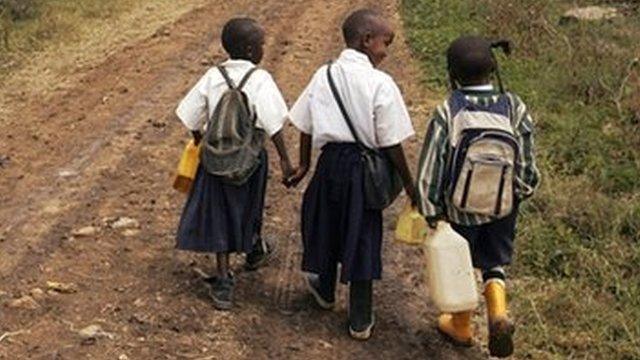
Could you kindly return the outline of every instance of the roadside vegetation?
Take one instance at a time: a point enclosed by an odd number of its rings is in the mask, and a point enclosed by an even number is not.
[[[515,45],[515,53],[509,60],[501,56],[501,67],[507,87],[522,96],[532,110],[536,121],[538,157],[543,176],[543,184],[535,199],[525,206],[519,227],[515,265],[510,269],[512,309],[519,324],[517,336],[517,354],[519,358],[640,359],[640,94],[640,20],[640,4],[630,1],[504,0],[403,0],[403,14],[410,42],[422,64],[425,84],[445,97],[447,80],[444,52],[451,40],[462,34],[483,34],[489,37],[511,39]],[[600,21],[561,21],[562,15],[571,7],[588,5],[615,6],[621,15],[613,19]]]
[[[108,1],[94,0],[0,0],[0,75],[16,69],[31,57],[33,53],[42,50],[47,46],[51,46],[80,39],[83,34],[87,24],[93,24],[110,19],[132,8],[136,3],[130,0],[112,0]]]

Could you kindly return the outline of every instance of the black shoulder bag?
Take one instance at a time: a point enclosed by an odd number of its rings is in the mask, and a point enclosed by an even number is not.
[[[379,210],[384,209],[390,205],[396,198],[402,190],[402,181],[396,169],[386,155],[377,149],[372,149],[363,144],[358,136],[351,120],[341,99],[331,73],[332,62],[327,65],[327,74],[330,87],[333,95],[355,141],[361,151],[361,154],[365,164],[364,175],[365,208]]]

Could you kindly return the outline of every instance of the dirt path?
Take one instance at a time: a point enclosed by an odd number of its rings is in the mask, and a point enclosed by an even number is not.
[[[367,343],[353,342],[346,334],[345,288],[340,288],[340,304],[335,312],[319,312],[306,295],[299,271],[300,245],[298,226],[300,191],[287,191],[274,180],[269,185],[264,233],[278,244],[277,256],[269,267],[254,273],[244,273],[237,258],[237,306],[230,314],[213,311],[195,269],[209,270],[212,262],[207,258],[173,251],[175,227],[184,198],[170,189],[170,176],[187,134],[180,125],[167,120],[178,100],[207,67],[223,58],[218,41],[221,26],[226,18],[241,12],[261,19],[269,33],[264,66],[271,71],[291,103],[317,66],[341,51],[338,27],[346,12],[363,5],[375,5],[387,11],[401,31],[396,1],[232,1],[212,0],[205,6],[164,27],[157,35],[130,46],[89,70],[72,88],[58,90],[46,104],[36,97],[25,97],[12,108],[13,120],[0,122],[0,154],[11,154],[10,161],[0,168],[0,304],[0,333],[25,331],[0,340],[0,359],[120,359],[363,358],[477,358],[480,349],[459,351],[442,342],[433,329],[433,311],[426,300],[418,251],[394,245],[388,230],[385,252],[385,279],[376,286],[378,324],[374,339]],[[416,67],[401,34],[385,67],[400,83],[416,122],[425,120],[431,96],[419,87]],[[90,343],[82,341],[76,331],[94,323],[112,335]],[[139,220],[140,229],[114,229],[106,224],[122,215]],[[77,292],[70,294],[46,292],[47,280],[75,284]],[[36,300],[33,309],[8,307],[11,301],[29,294]],[[73,230],[92,225],[98,233],[90,236],[72,236]],[[386,224],[389,230],[401,202],[387,213]],[[418,148],[417,138],[409,146],[414,161]],[[273,180],[278,178],[275,156],[271,157]],[[295,130],[288,128],[290,144],[295,145]],[[415,124],[421,135],[425,124]]]

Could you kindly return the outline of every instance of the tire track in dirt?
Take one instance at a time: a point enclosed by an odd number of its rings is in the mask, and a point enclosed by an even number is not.
[[[185,72],[191,73],[196,70],[185,71],[184,62],[200,62],[208,48],[219,34],[219,28],[211,27],[197,35],[189,30],[189,22],[204,22],[203,13],[196,11],[182,19],[180,35],[171,37],[161,36],[150,39],[136,46],[126,48],[124,52],[116,55],[82,80],[79,88],[70,90],[51,102],[55,104],[53,111],[50,107],[40,110],[37,101],[33,106],[31,119],[25,122],[42,122],[43,117],[51,121],[37,130],[46,137],[61,133],[60,128],[67,129],[64,119],[83,118],[82,123],[66,132],[69,136],[56,144],[57,148],[42,157],[43,149],[36,149],[26,154],[24,162],[29,163],[27,178],[11,182],[6,193],[15,195],[0,209],[0,218],[11,219],[3,224],[4,244],[0,243],[4,252],[14,255],[11,260],[0,263],[0,276],[20,270],[11,268],[20,263],[23,269],[36,266],[31,260],[23,261],[24,246],[5,249],[13,241],[26,239],[30,247],[38,247],[48,252],[57,246],[39,242],[67,214],[74,214],[80,205],[94,198],[91,185],[102,177],[102,172],[114,166],[134,147],[141,130],[146,124],[140,117],[146,116],[150,119],[163,119],[174,105],[167,102],[163,104],[152,100],[162,94],[183,88],[185,81],[193,81]],[[232,11],[228,5],[217,4],[209,8],[216,8],[220,11]],[[65,172],[71,176],[59,176],[59,172]],[[35,225],[30,219],[41,219]],[[19,127],[15,132],[23,132],[24,128]],[[77,106],[70,106],[71,101],[77,102]],[[220,59],[222,54],[218,52],[216,56]]]
[[[39,197],[12,200],[9,208],[0,212],[0,219],[9,219],[11,214],[24,212],[26,224],[1,244],[0,284],[16,297],[50,279],[78,284],[78,295],[46,295],[35,312],[0,310],[0,332],[26,328],[32,332],[0,346],[0,359],[9,354],[32,358],[117,358],[123,353],[134,359],[163,358],[170,359],[313,358],[474,358],[473,353],[454,350],[437,339],[418,272],[420,260],[416,251],[385,244],[385,279],[376,289],[380,322],[374,339],[368,343],[355,343],[346,336],[344,300],[335,313],[317,312],[304,291],[299,273],[300,249],[299,225],[300,191],[286,192],[279,184],[276,154],[270,146],[271,175],[265,217],[265,236],[276,238],[281,249],[271,266],[253,274],[239,271],[238,304],[231,314],[213,311],[200,280],[191,268],[209,268],[213,263],[206,257],[173,252],[175,226],[183,200],[169,189],[169,176],[186,137],[181,125],[160,120],[174,108],[182,93],[206,70],[198,62],[208,53],[221,60],[221,54],[211,48],[218,45],[219,28],[229,15],[242,12],[260,18],[270,33],[264,67],[271,71],[290,102],[295,99],[318,65],[340,52],[339,24],[347,10],[366,4],[381,7],[399,24],[396,1],[268,1],[258,4],[249,1],[213,2],[168,27],[171,36],[148,39],[94,69],[80,85],[53,103],[76,100],[56,117],[65,118],[88,112],[96,114],[85,125],[64,133],[78,144],[60,144],[62,148],[32,165],[33,171],[59,170],[73,158],[67,151],[77,150],[91,160],[81,164],[82,177],[58,180],[56,176],[30,180],[10,188],[17,195],[29,193],[28,186],[41,186]],[[416,71],[407,48],[399,39],[387,67],[407,93],[413,116],[424,116],[426,93],[415,83]],[[94,239],[69,239],[69,230],[87,224],[101,225],[103,218],[123,215],[140,219],[140,233],[131,237],[104,227]],[[92,346],[82,346],[72,329],[77,329],[96,322],[117,336],[113,341],[102,339]],[[14,249],[20,238],[30,236],[30,247],[7,266],[4,249]],[[31,219],[42,217],[45,224],[40,231],[29,229]],[[290,144],[297,144],[297,133],[290,128],[285,131]],[[398,205],[386,217],[387,230],[391,228]],[[123,82],[131,90],[123,95],[114,89]],[[54,121],[46,130],[54,133],[63,122]],[[104,105],[102,99],[105,93],[115,93]],[[346,293],[342,287],[338,297],[343,301]],[[241,258],[234,260],[234,267],[239,270]],[[134,75],[140,66],[143,75]],[[411,146],[416,153],[417,140]]]
[[[295,26],[291,23],[284,29],[278,29],[276,37],[283,48],[276,53],[276,59],[269,59],[269,63],[273,63],[273,74],[283,86],[283,92],[290,94],[289,103],[295,102],[295,96],[300,93],[310,78],[311,73],[321,63],[328,60],[337,50],[335,45],[340,38],[335,31],[339,20],[350,4],[338,1],[326,1],[322,2],[302,2],[300,7],[290,13],[303,26]],[[274,285],[273,303],[282,315],[291,316],[296,312],[295,295],[300,292],[303,283],[299,268],[301,259],[300,238],[298,219],[300,191],[288,191],[282,196],[267,196],[271,207],[280,210],[276,217],[279,221],[266,226],[268,232],[275,232],[278,238],[285,240],[277,243],[279,250],[278,272],[264,271],[264,285],[270,284]],[[291,131],[287,132],[288,144],[296,144],[291,151],[294,159],[297,158],[297,132],[289,125]],[[280,183],[272,181],[268,186],[268,194],[278,194],[282,192]],[[289,209],[293,206],[293,211],[289,212],[291,216],[283,218],[281,209]],[[327,20],[326,13],[335,14]],[[296,63],[305,65],[291,66]]]

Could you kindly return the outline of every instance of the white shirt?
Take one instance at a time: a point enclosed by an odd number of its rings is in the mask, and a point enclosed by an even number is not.
[[[243,88],[249,100],[249,104],[253,107],[257,115],[257,122],[256,127],[265,130],[268,135],[272,136],[282,129],[288,113],[288,108],[279,89],[270,74],[262,69],[258,69],[251,76]],[[207,120],[213,114],[216,105],[224,92],[228,90],[228,86],[219,70],[214,66],[204,75],[190,91],[178,106],[176,113],[187,128],[194,131],[203,129]],[[246,73],[255,66],[251,61],[242,60],[228,60],[222,64],[226,69],[231,78],[237,86]]]
[[[493,85],[491,84],[486,84],[482,85],[477,85],[465,86],[461,88],[461,90],[466,91],[473,91],[484,92],[493,91],[494,89]]]
[[[376,69],[365,54],[352,49],[345,49],[332,67],[332,74],[340,95],[360,139],[367,147],[380,148],[396,145],[414,134],[413,127],[399,88],[389,75]],[[294,125],[301,131],[312,136],[314,147],[319,148],[330,142],[351,142],[355,141],[342,115],[330,89],[325,65],[318,70],[291,110],[289,116]]]

